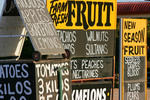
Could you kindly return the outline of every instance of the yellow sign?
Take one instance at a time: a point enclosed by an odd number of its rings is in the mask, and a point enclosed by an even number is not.
[[[122,47],[123,51],[123,55],[126,56],[146,56],[147,52],[146,53],[147,49],[147,20],[143,19],[123,19],[123,25],[122,30],[123,36],[122,34],[123,40],[122,38],[123,47],[122,45],[123,49]]]
[[[86,30],[91,29],[105,29],[109,30],[116,29],[116,24],[117,6],[117,0],[79,0],[47,0],[47,2],[46,2],[48,10],[51,16],[53,21],[56,28],[57,29],[82,29]]]
[[[135,99],[136,96],[139,100],[145,99],[143,100],[146,100],[147,96],[147,85],[146,87],[147,81],[146,83],[147,77],[147,20],[145,19],[131,19],[123,18],[122,21],[122,28],[121,26],[122,32],[122,39],[121,44],[122,42],[121,49],[122,47],[121,54],[121,63],[122,61],[120,68],[121,69],[120,72],[121,82],[120,80],[121,85],[120,90],[121,95],[120,98],[121,100],[134,99]],[[137,87],[138,85],[139,89],[133,89],[132,85],[133,86]],[[139,92],[140,90],[140,88],[144,88],[145,91]],[[138,95],[137,93],[138,91]]]

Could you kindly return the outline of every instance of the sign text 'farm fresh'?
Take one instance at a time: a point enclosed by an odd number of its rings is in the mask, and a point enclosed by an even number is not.
[[[95,0],[89,1],[91,0],[85,0],[83,1],[79,0],[73,1],[75,0],[68,0],[70,1],[64,0],[47,0],[47,6],[53,21],[57,29],[86,29],[84,30],[91,29],[97,29],[98,27],[102,29],[102,28],[107,29],[115,29],[115,26],[114,26],[116,22],[115,23],[116,13],[116,1],[114,0],[109,0],[109,3],[108,1],[100,0],[99,1]],[[66,27],[63,27],[64,26]]]

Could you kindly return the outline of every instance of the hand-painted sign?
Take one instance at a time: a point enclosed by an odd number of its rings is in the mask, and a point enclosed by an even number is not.
[[[145,86],[145,82],[125,82],[124,87],[124,100],[147,100],[144,98],[148,98],[144,95],[146,94]]]
[[[44,0],[31,0],[33,1],[25,0],[14,0],[19,12],[22,19],[27,30],[29,34],[35,50],[40,52],[42,55],[55,54],[60,54],[65,53],[65,52],[62,46],[61,41],[60,41],[54,26],[52,21],[47,10],[45,5]]]
[[[110,56],[115,55],[114,50],[113,50],[115,46],[115,39],[114,41],[115,35],[115,31],[109,30],[86,30],[88,31],[80,30],[57,30],[59,36],[61,41],[62,41],[64,48],[70,50],[72,58],[73,57],[93,57],[106,56]]]
[[[130,56],[128,57],[124,57],[124,81],[141,80],[145,81],[145,57],[143,56]]]
[[[145,99],[147,97],[146,94],[146,90],[147,90],[145,86],[146,82],[147,74],[147,64],[146,60],[147,56],[147,20],[143,19],[122,19],[122,43],[121,47],[122,51],[122,58],[121,56],[122,62],[122,66],[120,72],[121,76],[120,74],[121,79],[120,83],[122,83],[120,87],[121,98],[119,99],[126,100],[133,99],[140,100],[139,98]]]
[[[28,61],[28,62],[19,61],[17,62],[0,62],[0,93],[0,99],[3,100],[31,100],[32,97],[32,100],[36,100],[35,81],[35,68],[33,63]]]
[[[104,0],[81,0],[75,0],[77,1],[72,0],[66,1],[68,0],[47,0],[47,5],[48,11],[49,11],[55,26],[56,26],[56,29],[85,29],[83,30],[92,29],[103,29],[105,30],[116,29],[116,16],[117,8],[116,4],[117,4],[116,0],[108,0],[110,1]]]
[[[110,82],[92,82],[94,83],[89,83],[73,84],[72,87],[72,100],[110,100],[111,87],[112,83]]]
[[[146,24],[147,26],[147,21],[143,19],[139,20],[141,19],[124,19],[123,22],[123,27],[122,25],[123,31],[123,55],[126,56],[146,56],[147,52],[146,53],[147,49],[147,29]]]
[[[0,80],[1,78],[0,85],[0,99],[3,100],[47,100],[58,100],[59,95],[58,78],[57,68],[60,68],[65,66],[67,68],[64,70],[62,70],[62,100],[71,100],[71,96],[70,77],[69,78],[70,74],[69,63],[70,62],[62,60],[60,61],[48,61],[44,62],[34,63],[31,61],[13,61],[7,62],[9,61],[1,62],[0,63]]]
[[[85,79],[100,78],[108,77],[112,77],[113,69],[113,58],[88,58],[84,59],[73,59],[70,61],[71,73],[71,78],[72,80]]]
[[[59,96],[58,77],[57,69],[62,67],[66,67],[66,69],[62,70],[62,93],[63,91],[62,96],[62,100],[71,100],[70,98],[71,94],[70,81],[70,76],[69,78],[70,74],[69,63],[68,61],[50,61],[52,62],[47,63],[49,62],[43,63],[37,63],[35,64],[37,76],[36,74],[36,79],[37,85],[36,83],[37,88],[36,86],[38,92],[37,93],[37,100],[58,100]]]
[[[62,42],[65,49],[69,49],[71,53],[71,57],[89,57],[110,56],[114,56],[115,39],[116,19],[116,10],[117,4],[116,0],[109,0],[109,2],[106,0],[81,0],[75,0],[77,1],[72,0],[66,1],[68,0],[47,0],[47,7],[59,35],[61,42]]]

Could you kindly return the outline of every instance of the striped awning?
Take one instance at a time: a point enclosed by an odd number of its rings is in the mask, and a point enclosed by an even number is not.
[[[123,3],[117,3],[117,13],[118,17],[120,15],[138,15],[145,14],[143,15],[147,14],[150,14],[150,2],[125,2]]]

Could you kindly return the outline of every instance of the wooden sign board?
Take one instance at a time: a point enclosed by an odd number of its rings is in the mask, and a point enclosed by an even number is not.
[[[71,1],[63,0],[56,0],[58,1],[51,0],[47,0],[47,7],[59,35],[61,42],[62,42],[65,49],[69,49],[71,53],[71,57],[89,57],[110,56],[114,56],[115,39],[116,21],[117,4],[117,0],[89,0],[78,0],[74,1],[70,0]]]
[[[73,84],[72,87],[72,100],[110,100],[110,96],[112,83],[110,82],[91,82],[93,83],[89,83]]]
[[[113,58],[86,58],[82,59],[73,59],[70,61],[71,73],[71,80],[87,79],[91,79],[98,78],[96,79],[100,78],[113,77]]]
[[[122,31],[122,37],[121,54],[122,66],[120,72],[121,81],[120,82],[121,84],[120,89],[121,96],[120,96],[122,100],[136,99],[141,98],[146,100],[147,96],[146,95],[147,88],[146,90],[147,78],[147,20],[145,19],[124,19],[126,18],[122,19],[122,27],[121,25]],[[138,88],[144,89],[138,94],[133,94],[137,96],[133,97],[133,96],[130,97],[126,96],[131,92],[132,95],[132,93],[131,89],[135,87],[134,83],[138,83],[142,82]],[[127,87],[130,85],[132,86],[130,90]],[[128,92],[122,92],[127,90],[130,92],[127,94],[126,93]],[[134,90],[137,92],[139,91]],[[131,84],[127,84],[128,83],[129,83]]]
[[[145,82],[125,82],[124,85],[124,100],[146,100],[144,99],[148,97],[145,97],[146,91],[145,89],[146,85],[145,87]]]
[[[145,67],[144,69],[145,65],[145,60],[146,60],[144,56],[131,56],[129,57],[124,57],[124,81],[134,81],[132,80],[136,81],[140,81],[139,80],[145,81]]]
[[[0,81],[0,99],[3,100],[30,100],[32,97],[32,100],[36,100],[35,81],[35,68],[33,62],[26,61],[15,61],[13,62],[0,62]]]
[[[62,46],[61,41],[60,41],[54,26],[50,16],[45,5],[45,4],[44,0],[31,0],[33,1],[25,0],[14,0],[15,3],[17,7],[21,17],[23,21],[27,31],[29,33],[31,40],[32,44],[33,42],[33,46],[35,50],[35,51],[39,51],[42,55],[55,54],[60,54],[65,53],[65,52]]]
[[[57,32],[59,36],[62,43],[63,43],[64,49],[69,49],[71,54],[71,57],[92,57],[109,56],[113,56],[115,55],[115,51],[113,50],[115,46],[115,39],[114,41],[115,35],[115,31],[111,30],[86,30],[88,31],[82,30],[57,30]]]
[[[66,66],[66,70],[62,70],[62,93],[63,91],[62,96],[62,100],[71,100],[71,93],[70,89],[71,91],[70,84],[70,73],[69,62],[67,61],[50,61],[52,62],[41,63],[37,63],[35,64],[36,70],[36,82],[37,96],[37,100],[60,100],[58,99],[59,93],[58,82],[59,78],[58,80],[58,74],[56,69],[59,68]]]

